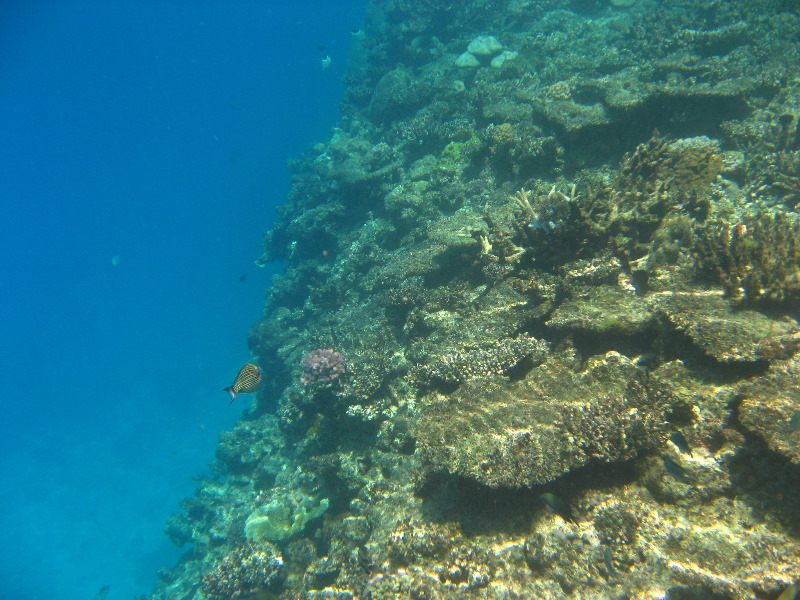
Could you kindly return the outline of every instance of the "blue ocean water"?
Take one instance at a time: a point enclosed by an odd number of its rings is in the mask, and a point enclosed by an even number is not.
[[[364,1],[235,2],[35,1],[4,2],[0,10],[0,264],[2,275],[0,376],[5,398],[0,428],[0,598],[20,600],[87,600],[110,584],[109,600],[148,592],[157,568],[172,565],[180,553],[161,532],[166,518],[193,489],[192,475],[207,471],[220,429],[230,428],[250,399],[242,396],[231,408],[222,391],[248,357],[246,330],[259,315],[270,272],[253,265],[261,250],[261,236],[290,187],[285,161],[326,136],[336,120],[346,56],[364,9]],[[327,70],[320,63],[327,54],[333,59]]]

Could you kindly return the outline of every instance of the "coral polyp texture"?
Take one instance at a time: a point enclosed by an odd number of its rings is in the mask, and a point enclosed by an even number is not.
[[[312,351],[303,358],[303,368],[304,374],[300,381],[304,386],[312,385],[316,383],[331,382],[337,379],[346,372],[346,365],[344,357],[338,351],[331,349],[318,349]]]
[[[222,433],[211,473],[166,525],[171,540],[189,549],[175,567],[163,569],[148,600],[223,598],[361,600],[493,600],[642,598],[741,600],[774,599],[800,578],[800,218],[800,5],[784,0],[581,2],[566,0],[371,0],[346,76],[341,119],[331,137],[292,162],[292,191],[266,235],[261,262],[286,261],[267,292],[264,316],[252,326],[247,341],[270,380],[231,432]]]
[[[222,558],[202,579],[202,589],[204,598],[222,600],[245,600],[258,597],[282,576],[283,561],[276,547],[266,544],[238,547]]]

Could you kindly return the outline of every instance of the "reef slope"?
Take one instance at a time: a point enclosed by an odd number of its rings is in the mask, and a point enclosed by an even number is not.
[[[361,37],[354,42],[340,122],[329,140],[292,162],[293,190],[267,235],[262,260],[288,262],[267,292],[264,316],[252,326],[248,341],[265,375],[265,386],[233,432],[222,433],[213,472],[166,525],[173,542],[191,547],[176,567],[162,570],[150,600],[248,599],[414,599],[647,598],[739,600],[774,597],[800,577],[800,216],[800,39],[800,5],[788,0],[692,0],[623,2],[546,0],[372,0]]]

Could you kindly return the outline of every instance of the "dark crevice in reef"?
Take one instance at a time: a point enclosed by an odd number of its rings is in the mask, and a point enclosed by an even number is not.
[[[731,405],[731,424],[746,441],[730,459],[731,481],[731,495],[746,504],[752,512],[754,518],[761,522],[768,522],[776,520],[796,539],[800,540],[800,497],[796,492],[800,487],[800,466],[769,448],[761,437],[753,435],[740,421],[739,411],[742,398],[735,398]],[[784,424],[784,428],[789,428],[789,424]]]
[[[635,110],[616,115],[611,110],[612,120],[610,124],[583,128],[575,132],[563,132],[564,149],[580,167],[614,164],[632,147],[645,142],[656,132],[674,138],[695,135],[720,136],[722,123],[734,119],[743,119],[753,111],[742,98],[718,97],[701,98],[691,97],[678,97],[660,98],[654,97]],[[592,98],[586,98],[588,104]]]
[[[636,461],[628,461],[612,465],[592,464],[576,470],[549,484],[520,489],[494,488],[479,484],[473,480],[444,472],[434,472],[427,477],[416,494],[423,500],[422,513],[426,520],[434,522],[458,522],[466,536],[485,535],[502,532],[508,535],[523,535],[529,530],[531,521],[536,515],[549,510],[541,498],[542,494],[552,493],[570,510],[567,516],[580,518],[578,507],[571,507],[582,492],[591,489],[612,489],[616,486],[626,485],[637,477]]]

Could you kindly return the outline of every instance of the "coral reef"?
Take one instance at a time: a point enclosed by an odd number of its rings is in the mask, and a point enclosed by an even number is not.
[[[776,597],[800,577],[800,364],[800,133],[800,10],[785,0],[575,2],[571,0],[371,0],[345,83],[341,120],[331,136],[292,162],[292,189],[265,238],[262,260],[287,262],[268,290],[264,314],[252,327],[247,341],[269,379],[233,430],[221,434],[212,473],[166,525],[175,544],[192,546],[176,566],[163,570],[149,600],[199,600],[206,598],[483,600],[639,598],[742,600]]]

